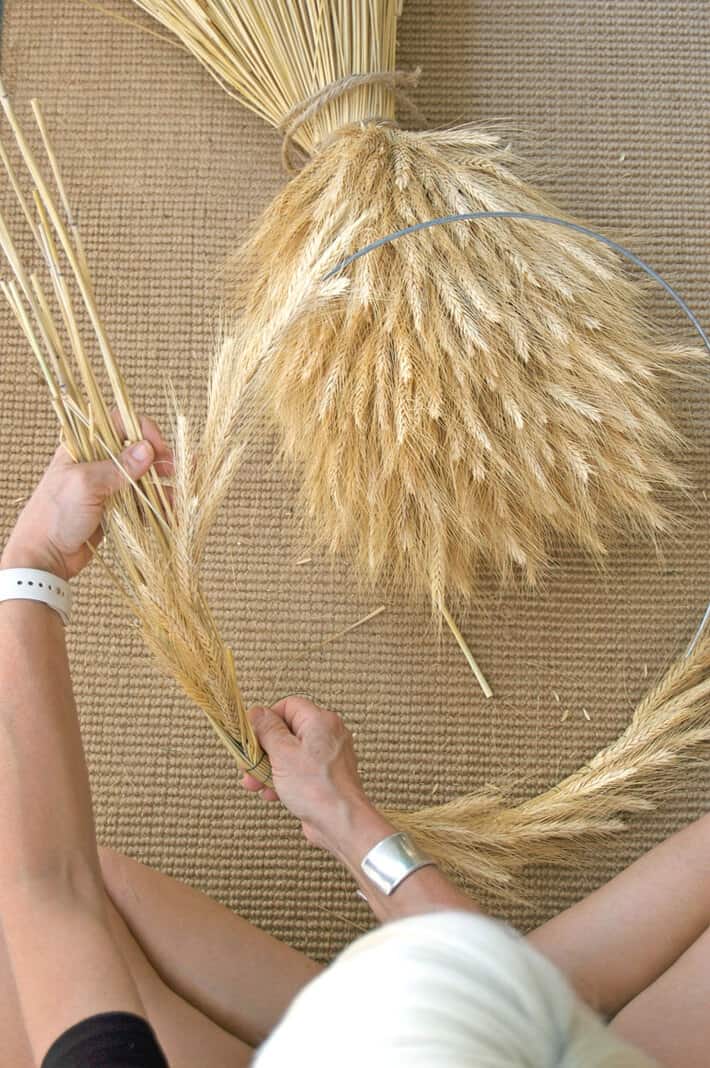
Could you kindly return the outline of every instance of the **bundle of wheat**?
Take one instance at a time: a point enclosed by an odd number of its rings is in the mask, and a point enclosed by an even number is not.
[[[237,763],[265,782],[271,781],[268,761],[258,747],[246,717],[231,652],[221,638],[199,582],[199,568],[209,531],[238,467],[240,456],[234,441],[233,408],[225,403],[234,339],[228,336],[212,357],[206,410],[200,427],[175,405],[175,479],[171,496],[153,470],[112,499],[104,523],[113,557],[111,575],[157,659],[202,710]],[[560,784],[523,804],[509,806],[502,794],[481,792],[417,812],[388,812],[395,825],[408,830],[435,859],[473,885],[509,892],[516,874],[529,863],[568,861],[575,845],[619,829],[622,815],[649,808],[668,786],[671,772],[694,759],[710,739],[710,639],[700,636],[689,653],[640,704],[624,734]],[[85,254],[38,105],[32,106],[57,193],[45,179],[0,83],[0,99],[31,181],[32,197],[28,200],[9,154],[0,143],[0,155],[21,210],[49,274],[51,291],[25,266],[5,220],[0,214],[0,242],[14,279],[0,284],[44,375],[66,444],[76,461],[119,456],[123,443],[110,412],[114,404],[131,439],[140,437],[137,416],[100,319]],[[275,354],[287,342],[308,297],[308,286],[293,282],[292,292],[271,323],[270,351]],[[98,354],[110,384],[110,401],[99,387],[99,369],[92,365],[91,353]],[[342,280],[335,278],[321,295],[326,305],[342,292]],[[314,272],[324,267],[313,259]]]
[[[677,439],[666,417],[662,390],[667,373],[680,373],[694,350],[664,340],[644,315],[641,286],[626,277],[618,256],[586,235],[511,218],[437,227],[380,248],[342,272],[348,286],[324,308],[301,307],[281,348],[272,349],[271,320],[293,294],[294,279],[310,279],[310,292],[320,292],[320,265],[337,266],[344,242],[350,254],[371,241],[420,221],[461,212],[509,210],[559,216],[497,136],[471,126],[428,132],[402,130],[395,121],[395,102],[418,77],[395,69],[396,29],[402,3],[388,0],[138,0],[138,5],[168,27],[229,92],[282,131],[286,166],[307,163],[266,210],[248,243],[234,257],[232,298],[240,317],[230,358],[232,393],[242,407],[261,406],[280,433],[285,458],[299,472],[314,538],[353,557],[367,578],[427,594],[444,615],[449,598],[474,594],[481,569],[534,581],[548,558],[551,542],[562,535],[599,557],[615,532],[629,530],[653,536],[667,527],[669,516],[655,491],[682,484],[670,455]]]
[[[175,408],[175,479],[171,496],[153,469],[110,500],[103,525],[115,563],[109,574],[141,626],[143,637],[156,657],[208,717],[212,725],[241,767],[251,767],[266,780],[269,770],[247,720],[231,652],[221,639],[197,578],[199,565],[211,521],[230,482],[237,454],[221,450],[213,419],[207,422],[199,446],[189,419]],[[51,288],[47,289],[37,274],[26,268],[4,218],[0,214],[0,244],[15,278],[0,286],[29,343],[48,386],[52,405],[59,419],[63,443],[75,461],[111,458],[116,464],[124,444],[116,426],[120,423],[131,441],[141,439],[139,422],[98,312],[85,252],[68,202],[39,105],[32,100],[32,108],[56,190],[46,180],[0,82],[0,97],[32,189],[28,200],[9,154],[0,143],[0,156],[26,222],[46,268]],[[110,385],[110,401],[101,390],[98,369],[92,366],[91,352],[98,353]]]

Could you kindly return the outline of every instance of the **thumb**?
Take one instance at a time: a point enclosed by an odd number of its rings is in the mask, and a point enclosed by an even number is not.
[[[112,460],[100,461],[87,465],[90,481],[97,496],[105,498],[125,484],[126,480],[126,474],[136,481],[145,474],[153,462],[155,453],[152,444],[145,439],[127,447],[118,457],[120,468]]]
[[[262,707],[255,707],[248,713],[250,722],[256,735],[257,739],[267,754],[276,751],[284,745],[289,743],[293,740],[293,736],[281,717],[270,709]]]

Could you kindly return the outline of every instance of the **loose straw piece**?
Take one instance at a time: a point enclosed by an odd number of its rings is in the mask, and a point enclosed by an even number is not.
[[[442,604],[441,610],[445,620],[464,655],[482,690],[486,698],[491,698],[493,694],[492,690],[487,680],[472,653],[460,630],[446,606]]]
[[[174,39],[142,25],[135,19],[126,17],[118,12],[112,11],[93,0],[80,0],[84,5],[100,14],[122,23],[128,26],[132,29],[154,38],[170,46],[183,52],[188,52],[187,48]]]
[[[337,641],[341,638],[375,618],[381,614],[386,610],[386,606],[383,604],[365,616],[336,633],[330,636],[316,646],[311,647],[310,651],[318,651],[330,644]]]

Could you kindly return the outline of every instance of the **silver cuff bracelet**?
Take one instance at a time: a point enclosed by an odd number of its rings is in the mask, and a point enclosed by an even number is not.
[[[363,872],[379,891],[388,896],[410,875],[421,868],[436,864],[433,860],[420,851],[410,837],[404,831],[387,837],[373,847],[366,855],[360,864]]]

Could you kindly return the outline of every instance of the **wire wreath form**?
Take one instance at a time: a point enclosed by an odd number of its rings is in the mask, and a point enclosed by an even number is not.
[[[710,603],[684,655],[674,663],[654,688],[641,699],[626,730],[587,763],[546,791],[516,805],[497,792],[472,793],[416,812],[385,810],[385,814],[401,829],[409,831],[436,860],[474,886],[484,884],[506,896],[514,896],[513,877],[529,864],[568,862],[575,846],[623,829],[625,815],[652,809],[668,792],[674,770],[696,758],[698,751],[710,742],[710,640],[705,632],[710,613]],[[569,220],[531,212],[501,210],[453,214],[423,221],[376,239],[339,262],[324,278],[330,279],[367,254],[398,239],[440,225],[496,219],[513,219],[553,225],[573,230],[602,243],[645,272],[669,294],[693,326],[710,356],[710,339],[694,312],[663,276],[633,252],[607,236]]]

